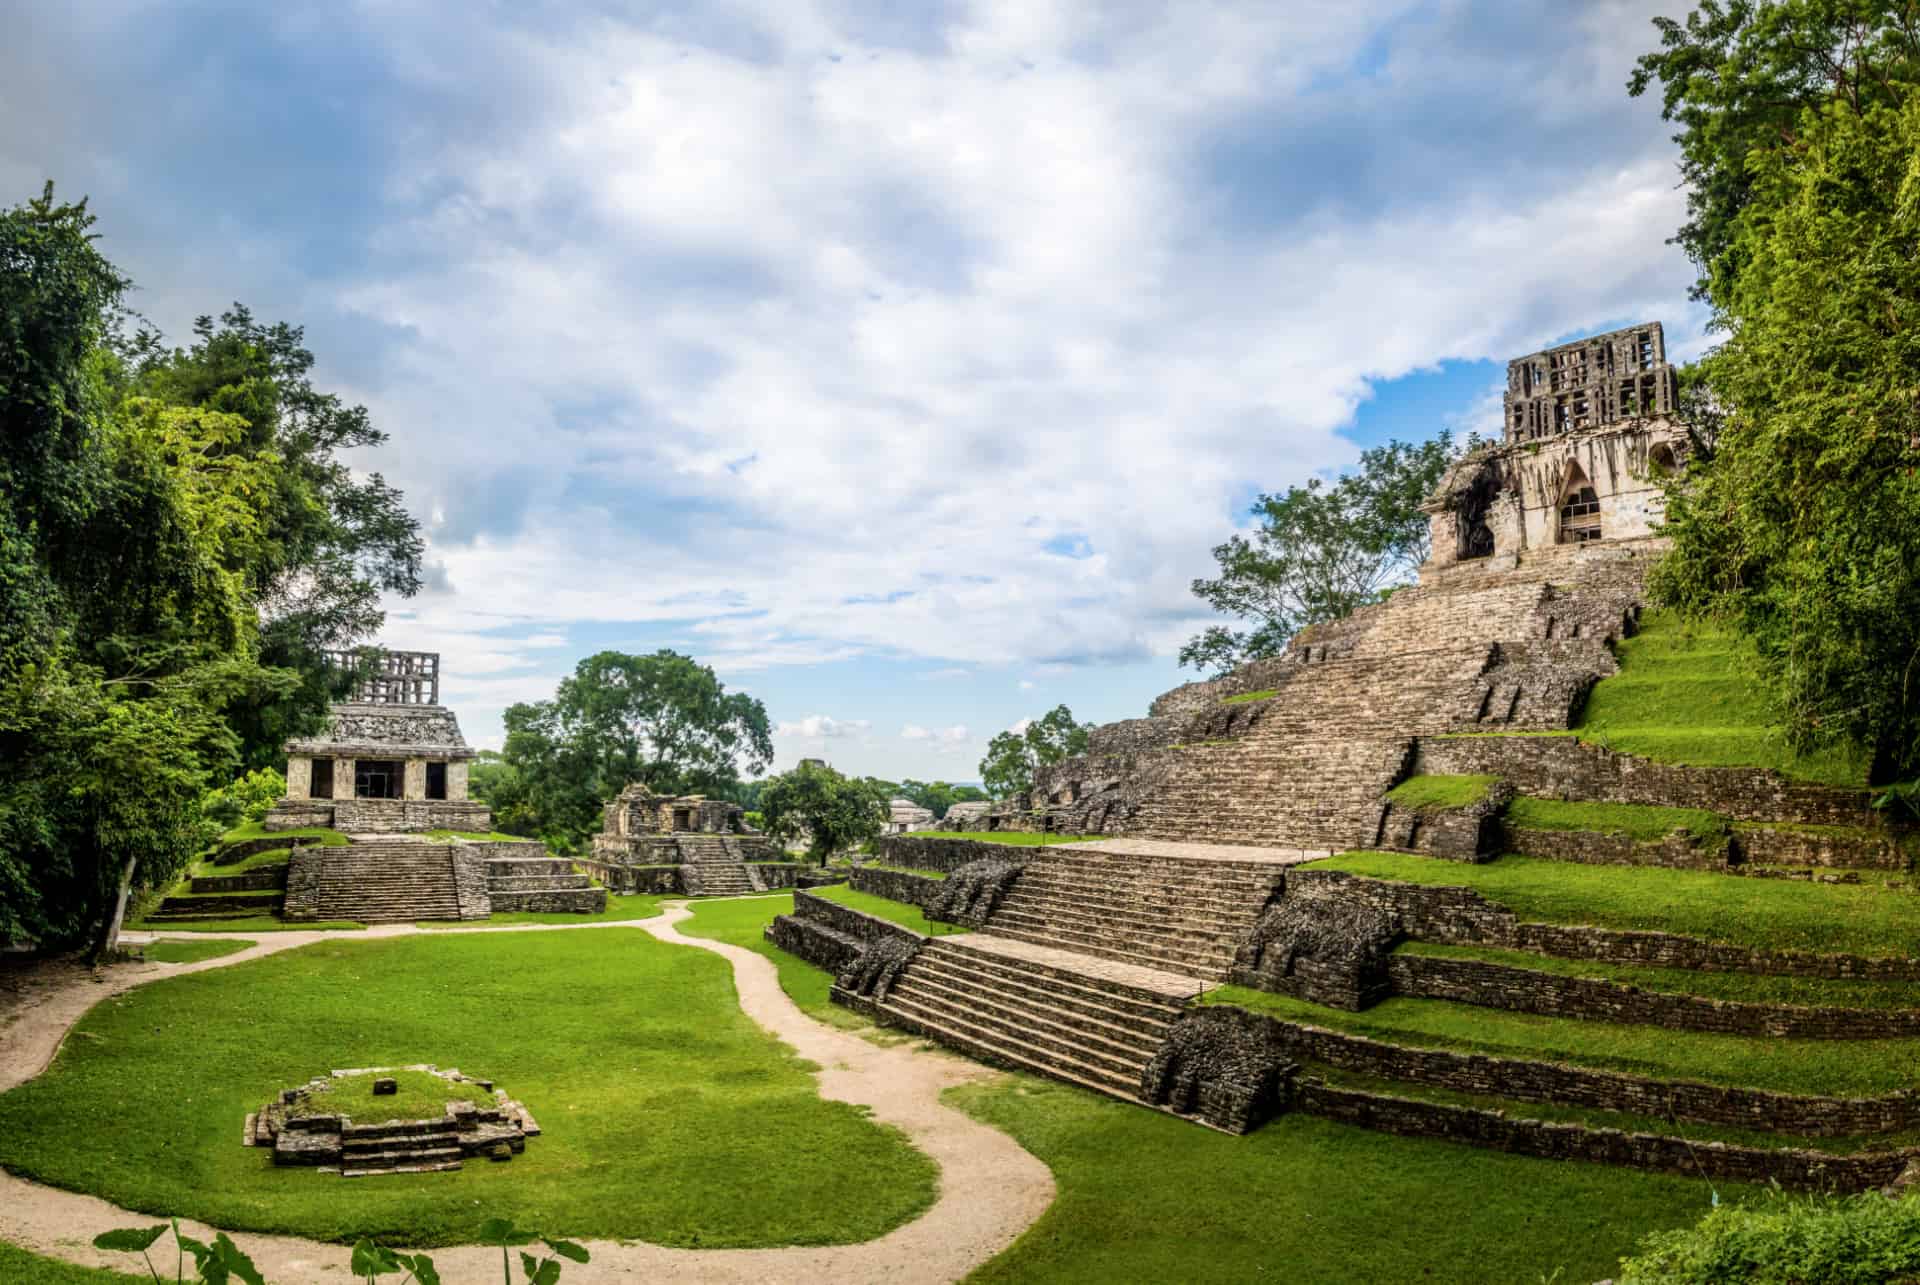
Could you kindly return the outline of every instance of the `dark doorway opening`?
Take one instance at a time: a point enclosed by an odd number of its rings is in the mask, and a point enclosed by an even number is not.
[[[370,799],[398,799],[402,797],[404,766],[400,761],[361,759],[355,763],[355,797]]]
[[[309,791],[309,797],[317,799],[332,799],[334,790],[334,761],[330,758],[312,760]]]
[[[430,800],[445,800],[447,796],[447,764],[443,762],[428,762],[426,766],[425,797]]]

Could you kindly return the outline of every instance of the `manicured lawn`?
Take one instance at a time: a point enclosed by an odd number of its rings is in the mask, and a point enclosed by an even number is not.
[[[262,867],[289,865],[292,849],[288,847],[256,853],[230,864],[216,864],[211,856],[204,857],[195,862],[188,870],[188,876],[231,876]]]
[[[763,933],[775,916],[793,912],[792,892],[767,897],[722,899],[693,903],[693,917],[679,925],[679,931],[686,936],[706,937],[751,950],[771,960],[776,967],[782,989],[795,1004],[815,1019],[843,1029],[871,1028],[871,1020],[831,1003],[828,997],[833,975],[769,944]]]
[[[1593,802],[1568,802],[1520,796],[1512,800],[1504,814],[1509,825],[1522,828],[1603,833],[1626,833],[1635,840],[1658,841],[1676,830],[1683,830],[1698,840],[1711,843],[1725,836],[1729,828],[1726,819],[1718,814],[1701,809]]]
[[[1060,1190],[1036,1226],[970,1278],[974,1282],[1283,1282],[1287,1285],[1353,1285],[1357,1282],[1587,1282],[1606,1277],[1643,1232],[1689,1224],[1709,1208],[1710,1189],[1701,1181],[1595,1165],[1548,1162],[1427,1140],[1399,1138],[1300,1115],[1283,1116],[1247,1137],[1236,1138],[1053,1082],[1017,1076],[948,1090],[947,1101],[1012,1135],[1052,1169]],[[1722,1184],[1722,1200],[1746,1194]]]
[[[1862,981],[1724,973],[1576,960],[1486,947],[1409,942],[1398,947],[1398,953],[1479,960],[1563,976],[1599,979],[1633,986],[1646,991],[1678,993],[1746,1003],[1874,1009],[1920,1009],[1920,985],[1902,981]]]
[[[87,1191],[145,1213],[191,1216],[231,1229],[433,1246],[470,1241],[490,1216],[564,1236],[634,1238],[674,1245],[733,1246],[864,1241],[903,1223],[932,1201],[935,1169],[895,1131],[874,1125],[854,1106],[821,1100],[805,1065],[739,1011],[728,963],[710,953],[659,942],[637,929],[419,936],[388,940],[328,941],[251,963],[160,981],[103,1001],[81,1021],[49,1072],[0,1098],[0,1166],[45,1182]],[[268,1097],[336,1067],[400,1065],[426,1061],[494,1080],[535,1114],[545,1132],[509,1164],[470,1163],[460,1172],[354,1179],[272,1166],[267,1153],[238,1145],[242,1120]]]
[[[1356,852],[1317,862],[1305,867],[1336,869],[1373,877],[1431,885],[1466,886],[1515,912],[1523,920],[1670,932],[1758,948],[1779,948],[1906,957],[1920,948],[1920,897],[1909,891],[1874,885],[1833,885],[1721,875],[1709,872],[1621,866],[1591,866],[1508,855],[1479,865],[1390,853]]]
[[[924,837],[948,838],[1018,846],[1043,846],[1095,841],[1110,837],[1102,835],[1073,835],[1010,831],[968,831],[964,832],[928,832]]]
[[[1414,775],[1391,790],[1385,797],[1397,806],[1412,809],[1437,808],[1462,808],[1484,800],[1489,788],[1497,778],[1491,775]]]
[[[137,1276],[111,1271],[76,1266],[35,1254],[6,1242],[0,1242],[0,1280],[9,1285],[150,1285],[151,1277],[147,1275],[139,1255],[127,1255],[128,1264],[140,1267],[142,1274]],[[168,1254],[172,1253],[172,1238],[162,1237]],[[156,1246],[153,1261],[159,1267],[163,1257]],[[173,1260],[166,1257],[169,1271]]]
[[[167,963],[192,963],[236,953],[249,948],[253,943],[247,941],[218,939],[200,940],[168,940],[162,939],[146,945],[142,952],[146,960]]]
[[[1774,727],[1745,642],[1731,631],[1683,620],[1677,613],[1650,611],[1643,615],[1638,634],[1617,644],[1621,672],[1598,682],[1589,697],[1576,730],[1581,739],[1656,760],[1705,766],[1747,766],[1771,768],[1793,778],[1840,786],[1864,786],[1867,763],[1864,755],[1833,750],[1804,755],[1794,754]]]
[[[573,924],[626,922],[651,918],[659,914],[661,903],[670,898],[662,895],[646,894],[621,895],[609,893],[605,910],[597,913],[516,911],[495,913],[485,920],[451,921],[419,921],[417,927],[436,930],[524,924]]]
[[[901,925],[926,936],[943,936],[969,931],[959,926],[928,920],[918,906],[857,891],[846,885],[833,885],[809,890],[813,894],[857,910]]]
[[[1202,1002],[1242,1007],[1293,1021],[1416,1047],[1441,1048],[1571,1064],[1664,1079],[1680,1079],[1801,1094],[1848,1096],[1876,1095],[1920,1086],[1920,1039],[1863,1041],[1793,1040],[1669,1031],[1658,1028],[1517,1013],[1429,999],[1391,998],[1362,1013],[1351,1013],[1246,988],[1226,986],[1207,993]]]
[[[175,933],[241,933],[254,934],[268,932],[326,930],[363,930],[367,925],[352,921],[331,921],[293,922],[266,915],[213,920],[179,921],[140,921],[128,923],[128,928],[144,931]]]

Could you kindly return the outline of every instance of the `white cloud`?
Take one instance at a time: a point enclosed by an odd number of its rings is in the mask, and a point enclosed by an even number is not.
[[[871,721],[862,719],[844,720],[816,714],[796,721],[779,723],[776,729],[777,735],[819,740],[845,739],[864,735],[871,730]]]

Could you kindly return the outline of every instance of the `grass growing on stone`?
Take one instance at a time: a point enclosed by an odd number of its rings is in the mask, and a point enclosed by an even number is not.
[[[1704,1181],[1602,1166],[1531,1159],[1435,1141],[1395,1137],[1297,1114],[1283,1116],[1246,1137],[1232,1137],[1051,1081],[1015,1076],[950,1089],[945,1100],[1011,1135],[1053,1170],[1059,1193],[1039,1222],[969,1281],[1104,1284],[1116,1281],[1242,1282],[1271,1279],[1293,1285],[1350,1285],[1354,1282],[1580,1282],[1604,1278],[1644,1232],[1688,1225],[1708,1209],[1712,1193]],[[1721,1185],[1722,1200],[1748,1197],[1749,1190]]]
[[[424,929],[443,930],[520,925],[619,923],[652,918],[660,913],[661,903],[668,899],[667,895],[608,893],[606,908],[598,913],[519,911],[494,913],[484,920],[446,921],[419,921],[416,926]]]
[[[519,835],[514,835],[491,831],[481,832],[447,829],[435,829],[425,832],[426,837],[443,842],[450,841],[538,843],[539,840]]]
[[[0,1240],[0,1280],[10,1285],[150,1285],[151,1278],[147,1275],[132,1276],[121,1272],[77,1266],[33,1253],[22,1248]],[[166,1252],[172,1251],[172,1240],[170,1236],[162,1238]],[[156,1246],[156,1265],[165,1258],[160,1246]],[[128,1255],[129,1264],[141,1265],[139,1255]]]
[[[946,879],[949,873],[945,871],[923,868],[874,863],[869,862],[862,868],[886,871],[940,880]]]
[[[1109,837],[1102,835],[1076,835],[1015,831],[969,831],[960,832],[929,834],[925,837],[947,838],[1015,846],[1030,846],[1034,847],[1095,841]]]
[[[807,890],[813,894],[851,908],[901,925],[925,936],[943,936],[969,931],[959,926],[928,920],[919,906],[854,890],[845,884]]]
[[[1833,750],[1798,755],[1786,743],[1772,719],[1746,643],[1732,630],[1687,621],[1674,612],[1650,611],[1643,615],[1638,634],[1615,645],[1621,672],[1598,682],[1589,696],[1576,730],[1581,739],[1658,761],[1705,766],[1768,767],[1794,779],[1838,786],[1864,787],[1867,763],[1862,754]]]
[[[259,868],[289,865],[293,848],[287,847],[252,854],[238,861],[226,864],[217,864],[211,856],[201,858],[190,867],[187,873],[189,877],[226,876],[235,875]]]
[[[446,1103],[457,1100],[473,1103],[477,1107],[492,1107],[497,1098],[474,1083],[452,1081],[427,1072],[410,1070],[392,1070],[329,1079],[331,1086],[325,1093],[313,1093],[288,1110],[289,1117],[342,1115],[358,1126],[406,1121],[444,1118]],[[395,1081],[396,1092],[385,1095],[374,1094],[374,1081],[379,1078],[389,1078]]]
[[[1269,699],[1278,694],[1278,689],[1265,689],[1223,698],[1219,703],[1223,705],[1231,705],[1244,704]]]
[[[1625,866],[1593,866],[1510,855],[1479,865],[1389,853],[1355,852],[1312,863],[1306,869],[1340,869],[1359,875],[1428,885],[1468,887],[1513,911],[1521,920],[1669,932],[1749,947],[1905,957],[1913,954],[1920,939],[1920,895],[1870,884],[1838,885],[1735,877],[1709,872]]]
[[[346,846],[350,841],[347,835],[334,829],[322,827],[309,827],[275,830],[267,830],[260,822],[247,822],[223,834],[218,842],[224,844],[256,839],[273,838],[298,839],[305,843],[321,846]]]
[[[329,941],[232,967],[164,980],[104,1000],[81,1020],[48,1073],[0,1097],[0,1166],[43,1182],[94,1193],[133,1210],[201,1219],[223,1228],[430,1247],[472,1241],[490,1216],[574,1238],[626,1238],[702,1247],[862,1242],[920,1213],[934,1198],[935,1166],[895,1131],[874,1125],[854,1106],[820,1099],[807,1066],[740,1012],[727,962],[707,952],[660,942],[635,929],[532,932]],[[238,1145],[242,1119],[270,1095],[339,1066],[401,1065],[429,1061],[497,1081],[532,1110],[545,1132],[509,1164],[469,1163],[459,1172],[352,1179],[272,1165],[266,1152]]]
[[[1414,775],[1392,789],[1385,797],[1388,801],[1402,808],[1415,809],[1440,808],[1447,809],[1467,807],[1482,801],[1497,778],[1491,775],[1435,775]]]
[[[1604,833],[1625,833],[1637,841],[1657,841],[1677,830],[1683,830],[1699,841],[1711,843],[1727,835],[1729,822],[1718,814],[1701,809],[1598,802],[1568,802],[1522,796],[1511,800],[1504,817],[1511,826],[1531,829]]]
[[[1636,987],[1644,991],[1688,995],[1742,1003],[1862,1009],[1920,1009],[1920,986],[1912,982],[1845,980],[1712,972],[1569,959],[1487,947],[1405,942],[1396,951],[1402,954],[1483,961],[1560,976],[1595,979]]]
[[[1227,986],[1206,993],[1201,1002],[1247,1008],[1283,1019],[1414,1047],[1437,1048],[1515,1058],[1558,1062],[1649,1077],[1826,1096],[1871,1096],[1915,1087],[1920,1077],[1920,1039],[1842,1041],[1720,1035],[1511,1012],[1437,1000],[1395,997],[1357,1014],[1241,987]]]
[[[202,940],[163,940],[148,943],[141,951],[147,961],[179,964],[194,963],[235,953],[250,948],[253,943],[247,941],[218,939]]]

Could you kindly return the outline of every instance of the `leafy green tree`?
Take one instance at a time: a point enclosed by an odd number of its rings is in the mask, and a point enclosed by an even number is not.
[[[1091,725],[1077,724],[1068,706],[1062,704],[1018,730],[999,733],[989,743],[986,755],[979,766],[983,782],[994,797],[1003,798],[1030,790],[1035,772],[1040,768],[1086,752]]]
[[[990,797],[984,790],[968,785],[955,786],[943,781],[927,782],[908,779],[892,787],[892,792],[932,811],[936,820],[943,818],[954,803],[969,801],[984,801]]]
[[[762,702],[743,693],[728,693],[710,668],[665,649],[644,657],[606,650],[581,660],[550,701],[516,704],[504,713],[506,736],[503,762],[515,772],[520,792],[512,801],[527,807],[542,838],[569,850],[598,828],[601,805],[629,784],[639,783],[661,795],[693,792],[723,795],[737,784],[742,770],[762,771],[772,756],[770,725]]]
[[[364,409],[316,388],[310,376],[316,358],[304,345],[303,330],[285,323],[263,324],[238,303],[218,319],[198,318],[191,346],[169,349],[159,335],[144,329],[120,344],[122,391],[165,406],[213,412],[238,429],[219,447],[223,455],[261,460],[264,497],[260,536],[240,569],[259,614],[258,645],[263,663],[298,673],[297,687],[245,695],[228,711],[249,767],[277,763],[284,741],[319,727],[329,701],[344,695],[352,678],[325,665],[324,649],[349,647],[376,634],[383,621],[381,594],[411,595],[419,589],[424,542],[399,493],[376,472],[358,473],[342,458],[345,451],[363,452],[387,440]]]
[[[1382,590],[1410,576],[1429,555],[1429,522],[1419,507],[1436,486],[1453,455],[1451,436],[1445,433],[1417,446],[1396,441],[1362,452],[1359,468],[1330,486],[1318,477],[1281,495],[1262,494],[1249,511],[1261,523],[1250,537],[1236,534],[1213,550],[1220,575],[1193,581],[1192,591],[1214,609],[1250,623],[1246,630],[1215,624],[1182,646],[1180,663],[1222,674],[1247,661],[1280,654],[1295,633],[1310,624],[1338,618],[1380,597]]]
[[[1703,363],[1706,379],[1724,410],[1714,454],[1669,494],[1667,526],[1674,548],[1656,571],[1655,593],[1692,613],[1732,620],[1756,642],[1764,678],[1789,737],[1802,748],[1847,741],[1872,749],[1874,781],[1920,773],[1920,393],[1920,103],[1909,82],[1890,80],[1872,95],[1830,98],[1806,107],[1793,122],[1793,144],[1751,154],[1745,205],[1732,217],[1728,252],[1741,266],[1719,292],[1727,342]]]
[[[1760,189],[1752,158],[1773,153],[1798,154],[1808,145],[1807,127],[1830,104],[1857,113],[1903,102],[1920,69],[1920,0],[1704,0],[1683,20],[1655,17],[1662,48],[1640,58],[1627,86],[1635,97],[1660,83],[1664,118],[1677,124],[1689,218],[1675,237],[1700,270],[1694,294],[1724,308],[1732,304],[1732,288],[1757,247],[1743,243],[1742,219]]]
[[[760,808],[766,832],[783,841],[807,840],[809,856],[824,863],[828,856],[879,836],[888,818],[889,783],[863,778],[849,778],[825,765],[809,761],[792,771],[768,779],[761,793]]]

